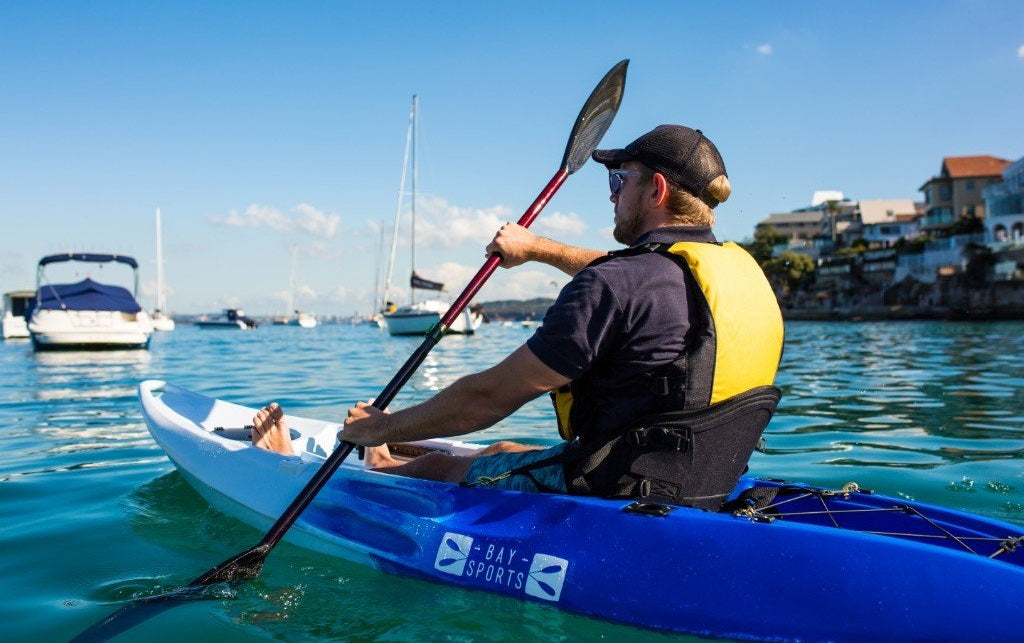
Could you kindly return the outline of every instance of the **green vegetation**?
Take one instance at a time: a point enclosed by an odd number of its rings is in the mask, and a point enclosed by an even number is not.
[[[810,280],[815,268],[814,261],[806,255],[790,251],[786,251],[762,264],[762,268],[771,282],[783,285],[784,293],[790,293],[800,288]]]

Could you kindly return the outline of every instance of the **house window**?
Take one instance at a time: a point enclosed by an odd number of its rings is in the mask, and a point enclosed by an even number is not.
[[[943,201],[947,201],[951,199],[951,185],[945,184],[940,186],[940,190],[939,199]]]
[[[969,179],[966,183],[966,190],[969,191],[974,191],[975,187],[974,181]]]

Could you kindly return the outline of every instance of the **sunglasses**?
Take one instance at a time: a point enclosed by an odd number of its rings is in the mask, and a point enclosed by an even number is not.
[[[622,188],[625,178],[629,176],[639,177],[641,174],[638,170],[614,169],[609,170],[609,186],[612,195],[617,195]]]

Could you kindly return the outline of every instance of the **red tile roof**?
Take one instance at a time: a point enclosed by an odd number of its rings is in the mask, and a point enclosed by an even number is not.
[[[943,175],[952,178],[959,178],[993,176],[1000,176],[1002,172],[1012,161],[987,155],[980,155],[976,156],[967,156],[947,157],[943,158]]]

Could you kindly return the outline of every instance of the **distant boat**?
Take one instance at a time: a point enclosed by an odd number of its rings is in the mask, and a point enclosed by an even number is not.
[[[301,312],[295,308],[296,266],[297,247],[292,245],[291,267],[288,308],[290,315],[273,319],[273,324],[278,325],[282,325],[297,326],[305,328],[313,328],[317,326],[317,319],[313,314]]]
[[[243,310],[239,309],[225,309],[221,316],[213,316],[203,315],[196,321],[196,325],[201,328],[206,329],[247,330],[258,327],[258,323],[253,319],[246,316]]]
[[[30,290],[9,291],[3,295],[3,315],[0,319],[0,327],[3,339],[28,339],[30,335],[27,327],[26,316],[33,306],[36,293]]]
[[[161,229],[161,211],[157,207],[156,214],[157,289],[157,305],[152,315],[152,322],[155,331],[173,331],[175,328],[175,322],[169,315],[163,312],[165,291],[163,281],[163,263]]]
[[[424,335],[439,323],[442,316],[448,311],[450,304],[437,299],[415,302],[416,289],[436,291],[443,291],[443,284],[422,278],[415,272],[415,251],[417,156],[416,149],[418,110],[418,97],[414,95],[407,134],[401,179],[392,238],[391,252],[383,296],[382,317],[390,335]],[[412,151],[411,178],[411,249],[410,304],[393,310],[387,303],[397,246],[399,224],[401,215],[407,169],[409,164],[410,147]],[[483,316],[476,310],[470,308],[462,311],[446,331],[450,333],[472,334],[483,321]]]
[[[43,257],[38,263],[36,301],[28,317],[27,325],[35,350],[66,349],[92,349],[147,348],[153,331],[151,319],[138,303],[138,264],[134,258],[116,254],[66,253]],[[48,284],[44,278],[46,266],[63,262],[77,262],[102,264],[119,263],[132,267],[134,279],[134,291],[130,292],[124,287],[100,283],[88,277],[79,282],[67,284]]]
[[[317,319],[312,313],[303,313],[295,309],[291,316],[278,317],[273,319],[272,322],[274,325],[297,326],[305,328],[314,328],[319,324]]]

